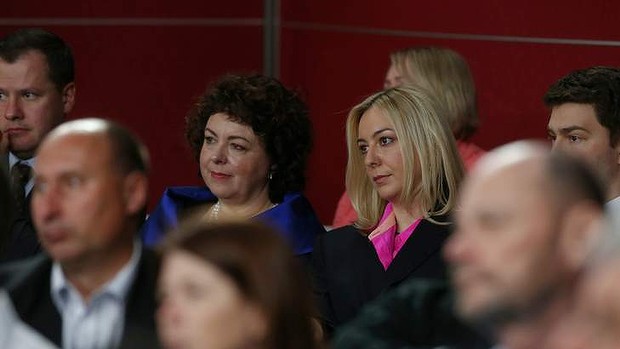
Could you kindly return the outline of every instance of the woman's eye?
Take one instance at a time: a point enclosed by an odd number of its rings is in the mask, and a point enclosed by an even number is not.
[[[238,144],[232,143],[231,146],[234,150],[241,151],[245,151],[246,149],[247,148],[243,146]]]
[[[358,147],[360,151],[362,154],[366,154],[368,151],[368,145],[362,144],[364,145],[358,145]]]
[[[206,144],[211,144],[215,143],[215,138],[211,136],[206,136],[205,135],[204,140]]]
[[[380,144],[382,145],[386,145],[390,144],[394,142],[394,138],[390,137],[381,137],[380,140]]]

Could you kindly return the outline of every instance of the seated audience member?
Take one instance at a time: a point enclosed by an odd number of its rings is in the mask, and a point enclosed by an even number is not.
[[[544,102],[551,110],[547,128],[549,138],[552,140],[553,149],[567,152],[583,158],[595,167],[606,183],[607,187],[606,199],[608,203],[606,207],[616,213],[620,215],[620,104],[617,99],[620,94],[620,69],[613,67],[593,67],[575,71],[561,78],[550,87],[544,97]]]
[[[461,55],[450,49],[438,47],[413,47],[393,52],[390,56],[391,64],[386,75],[384,85],[385,89],[400,86],[419,86],[425,89],[436,98],[445,110],[439,116],[447,119],[451,129],[457,141],[457,148],[466,169],[470,169],[473,165],[485,152],[469,140],[476,131],[479,123],[475,85],[468,65]],[[352,224],[356,219],[357,215],[346,192],[345,192],[339,200],[333,222],[334,227]]]
[[[320,347],[318,329],[313,323],[316,314],[310,289],[299,262],[294,256],[287,242],[269,227],[257,222],[230,222],[226,223],[196,221],[189,223],[181,223],[181,227],[167,237],[163,246],[163,263],[159,283],[160,305],[157,315],[159,334],[165,348],[204,348],[215,349],[238,348],[267,349],[312,349]]]
[[[36,255],[41,249],[33,224],[30,210],[33,182],[31,169],[36,162],[35,153],[46,134],[63,121],[65,117],[72,109],[75,102],[74,61],[70,47],[57,35],[41,29],[28,28],[12,32],[0,39],[0,145],[0,168],[10,173],[12,194],[14,195],[15,211],[12,222],[10,235],[4,237],[7,245],[0,253],[0,262],[13,261]]]
[[[342,324],[355,316],[361,307],[387,289],[413,278],[426,278],[445,279],[446,270],[440,251],[450,231],[449,215],[454,207],[457,190],[463,174],[463,167],[447,122],[438,115],[441,111],[432,98],[420,88],[404,87],[382,91],[368,98],[353,108],[349,114],[346,127],[349,158],[347,169],[347,185],[352,202],[360,214],[355,226],[346,226],[329,232],[319,237],[313,255],[313,262],[316,272],[316,286],[324,319],[328,328]]]
[[[142,229],[142,237],[147,245],[155,244],[163,237],[167,230],[176,226],[180,217],[190,211],[202,212],[203,219],[209,223],[232,218],[255,218],[274,226],[291,244],[296,255],[307,255],[311,252],[316,235],[324,230],[308,201],[300,192],[304,188],[306,163],[311,147],[311,124],[306,106],[296,95],[274,79],[258,75],[250,76],[226,76],[219,81],[201,97],[187,117],[186,137],[194,153],[205,187],[173,187],[166,189],[160,202]]]
[[[3,268],[0,274],[18,315],[26,323],[58,346],[65,348],[158,348],[154,315],[156,305],[154,295],[159,262],[154,254],[142,246],[136,233],[143,217],[148,189],[148,161],[145,148],[125,129],[114,123],[98,119],[80,119],[60,125],[48,135],[39,148],[34,168],[35,186],[32,201],[32,212],[39,239],[46,253]]]
[[[413,281],[377,301],[341,331],[333,345],[335,349],[367,348],[368,343],[375,343],[377,347],[411,347],[448,345],[455,348],[486,348],[463,339],[456,317],[462,319],[497,342],[497,348],[514,349],[543,348],[550,330],[566,316],[593,241],[598,237],[604,202],[604,189],[588,166],[564,154],[550,152],[539,143],[517,142],[499,148],[484,156],[475,166],[463,186],[456,216],[456,230],[447,242],[444,253],[452,268],[453,293],[444,285]],[[446,313],[453,302],[456,315]],[[387,314],[393,310],[393,316]]]

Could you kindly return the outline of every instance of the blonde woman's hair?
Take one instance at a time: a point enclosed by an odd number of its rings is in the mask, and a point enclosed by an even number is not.
[[[347,191],[358,216],[355,226],[363,230],[369,230],[377,224],[387,204],[374,188],[367,174],[363,155],[358,146],[358,127],[361,119],[370,108],[374,108],[388,117],[394,126],[403,161],[405,176],[400,201],[408,205],[417,205],[426,213],[425,218],[439,224],[435,217],[448,214],[455,206],[457,190],[464,174],[463,165],[457,150],[455,141],[446,120],[439,116],[443,111],[430,95],[418,87],[399,87],[385,90],[372,95],[352,109],[348,116],[346,128],[348,152],[349,154],[346,175]]]
[[[461,55],[450,49],[438,47],[413,47],[393,52],[390,57],[392,65],[402,76],[405,85],[418,85],[428,90],[447,111],[445,115],[449,123],[453,133],[457,139],[467,139],[475,133],[479,125],[479,120],[477,111],[476,90],[472,75],[467,63]]]

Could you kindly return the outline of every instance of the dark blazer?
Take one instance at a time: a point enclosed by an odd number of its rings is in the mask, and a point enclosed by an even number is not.
[[[14,216],[10,225],[9,235],[0,237],[0,262],[6,262],[18,260],[33,256],[42,251],[37,236],[32,220],[30,206],[32,195],[32,191],[26,196],[26,211],[19,213],[14,210]],[[1,169],[7,173],[8,179],[9,167],[8,156],[3,156]]]
[[[445,279],[447,275],[446,266],[441,255],[441,249],[449,233],[449,226],[435,224],[427,220],[423,220],[396,256],[386,271],[382,265],[372,244],[366,236],[352,226],[347,226],[328,232],[318,237],[313,256],[313,266],[315,281],[315,292],[318,298],[319,308],[328,331],[346,322],[356,316],[360,308],[386,290],[392,288],[409,279],[416,278]]]
[[[26,209],[24,212],[20,213],[15,212],[12,222],[9,236],[5,237],[6,244],[0,258],[0,262],[8,262],[20,260],[34,256],[41,252],[41,248],[31,216],[30,204],[32,199],[32,191],[26,196]]]
[[[0,285],[6,288],[13,303],[17,313],[24,322],[46,337],[60,347],[62,343],[62,322],[61,317],[51,297],[50,288],[52,261],[46,254],[40,254],[35,257],[22,261],[5,265],[0,270]],[[137,272],[136,277],[130,289],[125,310],[125,323],[120,348],[160,348],[155,326],[154,313],[156,309],[155,293],[157,276],[159,269],[159,260],[151,250],[143,249]]]
[[[491,347],[491,342],[479,332],[460,320],[454,310],[454,293],[449,283],[445,281],[413,279],[404,283],[395,289],[388,292],[366,306],[354,320],[341,327],[331,345],[332,349],[400,348],[405,349],[439,348],[444,349],[483,349]]]

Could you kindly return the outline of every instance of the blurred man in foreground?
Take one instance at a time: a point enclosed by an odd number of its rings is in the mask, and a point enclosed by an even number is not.
[[[127,130],[114,123],[98,119],[82,119],[63,124],[50,133],[39,148],[35,168],[35,186],[32,202],[33,217],[42,246],[46,253],[15,265],[6,266],[1,274],[16,310],[21,319],[57,345],[66,348],[154,348],[158,347],[154,321],[155,302],[154,293],[158,262],[153,253],[143,248],[136,235],[143,218],[148,188],[148,161],[145,149]]]

